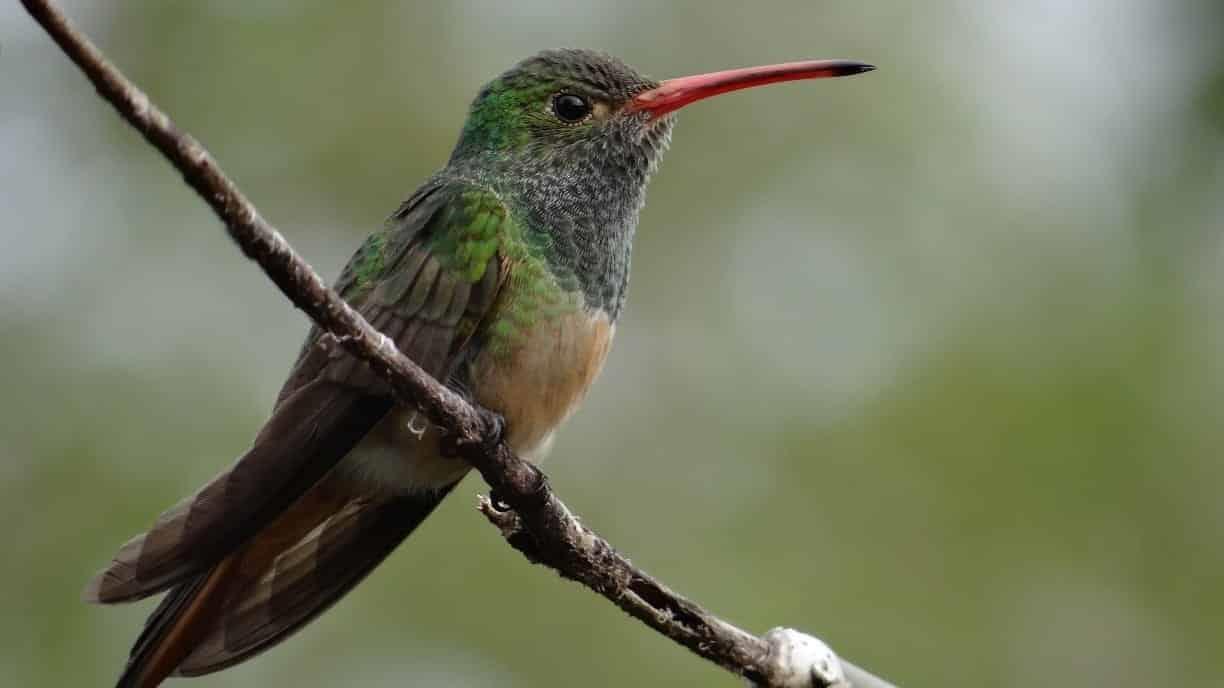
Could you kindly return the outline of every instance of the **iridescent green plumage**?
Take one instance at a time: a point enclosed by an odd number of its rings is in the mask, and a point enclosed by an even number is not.
[[[347,299],[358,302],[376,285],[391,303],[410,297],[426,298],[430,295],[406,291],[414,282],[419,264],[408,261],[403,248],[415,242],[455,279],[473,285],[482,281],[491,267],[505,270],[505,285],[495,311],[483,323],[482,344],[502,352],[522,338],[522,333],[546,320],[577,309],[583,301],[579,293],[564,288],[549,260],[547,234],[525,229],[525,222],[518,220],[497,194],[459,182],[449,182],[431,193],[444,199],[421,228],[391,220],[383,230],[372,235],[355,254],[339,283]],[[423,305],[405,302],[405,310],[414,311]]]

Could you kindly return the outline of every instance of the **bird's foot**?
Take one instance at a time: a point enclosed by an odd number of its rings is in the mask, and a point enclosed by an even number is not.
[[[447,432],[440,438],[439,445],[441,454],[446,457],[453,457],[462,456],[475,447],[479,448],[478,454],[488,457],[494,456],[504,440],[505,426],[505,419],[499,414],[488,410],[478,409],[483,423],[482,432],[475,438],[468,437],[461,433]]]

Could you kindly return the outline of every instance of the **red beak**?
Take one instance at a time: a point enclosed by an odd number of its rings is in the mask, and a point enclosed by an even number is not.
[[[874,66],[860,62],[845,60],[813,60],[728,70],[666,80],[657,87],[640,93],[632,99],[626,107],[631,111],[647,111],[653,119],[665,115],[693,102],[727,92],[784,81],[838,77],[853,75],[875,70]]]

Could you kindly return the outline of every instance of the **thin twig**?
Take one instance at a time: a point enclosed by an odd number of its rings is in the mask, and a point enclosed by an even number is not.
[[[420,408],[434,423],[445,429],[457,453],[474,466],[509,510],[483,499],[479,508],[518,551],[599,593],[636,618],[701,656],[761,686],[829,686],[840,682],[842,667],[855,687],[889,686],[865,672],[829,654],[833,666],[797,664],[788,648],[775,641],[776,631],[763,638],[726,623],[633,566],[599,536],[581,524],[551,490],[543,473],[515,455],[502,439],[502,423],[495,413],[475,406],[427,374],[329,288],[274,227],[268,224],[194,137],[177,129],[168,117],[114,67],[84,34],[75,29],[52,1],[22,0],[23,5],[120,115],[164,155],[223,222],[231,238],[249,258],[256,262],[289,299],[352,354],[369,363],[389,384],[400,403]]]

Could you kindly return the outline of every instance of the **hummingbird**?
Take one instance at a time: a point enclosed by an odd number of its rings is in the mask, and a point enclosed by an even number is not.
[[[600,373],[625,302],[633,239],[648,183],[669,143],[677,109],[710,96],[775,82],[854,75],[875,67],[848,60],[805,61],[724,71],[654,82],[614,57],[582,49],[544,51],[515,65],[479,90],[446,166],[425,181],[354,254],[334,284],[337,292],[423,369],[473,402],[502,415],[507,444],[522,457],[538,462]],[[129,540],[84,590],[87,601],[113,605],[165,593],[136,640],[116,687],[152,688],[171,675],[199,676],[234,666],[281,642],[340,600],[412,533],[470,470],[466,462],[443,449],[444,432],[409,405],[398,404],[385,382],[316,327],[310,331],[267,420],[246,452],[226,470],[158,517],[148,531]]]

